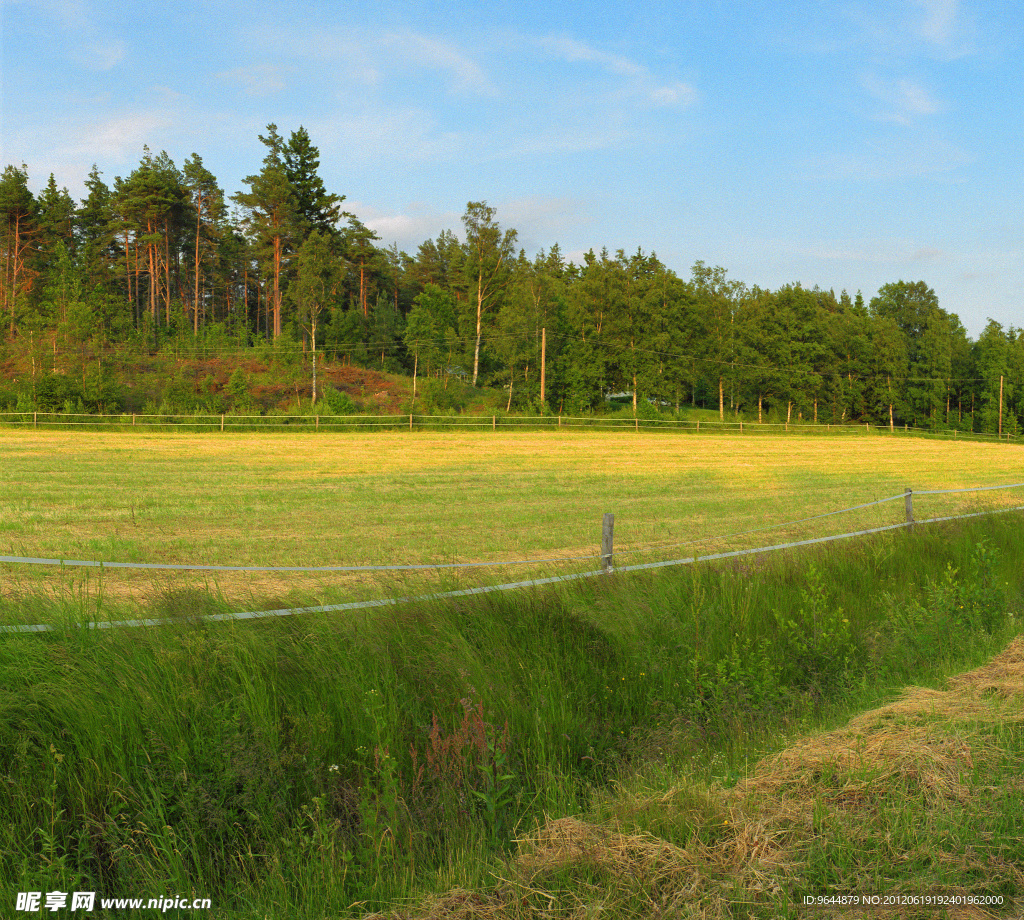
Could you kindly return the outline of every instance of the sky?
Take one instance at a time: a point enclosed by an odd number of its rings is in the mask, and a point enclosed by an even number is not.
[[[178,163],[197,152],[228,195],[241,191],[267,152],[257,137],[273,122],[284,137],[303,125],[319,149],[323,181],[382,241],[415,255],[419,244],[447,229],[461,235],[461,217],[469,201],[487,201],[530,257],[555,243],[576,263],[588,249],[653,252],[683,278],[697,260],[724,267],[734,280],[772,290],[791,282],[871,297],[894,280],[925,281],[975,339],[989,321],[1024,328],[1024,231],[1022,201],[1024,8],[1011,0],[792,0],[785,2],[698,0],[493,2],[184,0],[1,0],[0,166],[25,164],[37,192],[52,174],[78,200],[93,163],[109,185],[138,166],[145,145]]]

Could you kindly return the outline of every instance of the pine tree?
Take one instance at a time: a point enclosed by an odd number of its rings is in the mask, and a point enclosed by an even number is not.
[[[33,251],[32,243],[37,233],[36,220],[37,209],[35,199],[28,187],[28,171],[25,165],[19,168],[9,164],[0,177],[0,255],[3,271],[0,277],[0,316],[5,311],[8,315],[7,325],[11,336],[15,332],[19,315],[24,308],[24,301],[33,286],[37,273],[31,266],[30,261]]]
[[[203,286],[204,264],[209,266],[208,270],[214,269],[212,263],[216,253],[226,214],[223,194],[212,173],[204,167],[200,155],[193,153],[191,158],[186,159],[183,166],[183,184],[188,193],[194,216],[194,242],[192,266],[193,280],[192,310],[193,314],[193,334],[198,335],[200,317],[204,302],[200,292]]]
[[[336,234],[338,222],[344,214],[340,207],[345,197],[328,193],[318,172],[320,165],[318,148],[313,145],[306,129],[300,126],[290,137],[280,153],[285,174],[292,187],[297,215],[307,226],[307,231],[314,229],[327,236]]]
[[[294,187],[288,176],[284,160],[284,142],[273,123],[267,126],[267,135],[258,137],[268,150],[260,173],[244,179],[251,191],[237,193],[232,199],[248,211],[245,228],[272,280],[271,304],[273,312],[272,336],[275,341],[282,335],[283,271],[301,236],[301,215]]]

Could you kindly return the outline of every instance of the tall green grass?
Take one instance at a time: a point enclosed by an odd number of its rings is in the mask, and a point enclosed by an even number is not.
[[[1017,631],[1024,540],[1016,514],[969,525],[931,528],[810,551],[631,577],[611,576],[551,589],[418,603],[392,609],[247,622],[198,623],[189,616],[217,608],[218,600],[201,593],[166,593],[160,614],[180,614],[181,624],[151,629],[95,630],[74,628],[75,605],[92,603],[84,589],[67,597],[67,629],[54,634],[0,636],[0,877],[5,891],[96,890],[106,896],[210,896],[217,914],[251,917],[357,916],[427,892],[486,884],[487,873],[538,820],[585,810],[613,783],[653,764],[691,764],[728,783],[742,776],[751,758],[778,745],[788,732],[882,698],[894,686],[930,680],[983,659]]]

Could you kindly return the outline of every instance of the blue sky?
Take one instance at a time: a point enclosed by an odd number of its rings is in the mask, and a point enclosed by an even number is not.
[[[1,0],[3,21],[1,163],[27,164],[37,191],[51,173],[78,199],[93,162],[108,183],[134,170],[146,145],[181,162],[196,151],[230,195],[259,167],[265,151],[257,137],[273,121],[284,136],[303,124],[320,150],[323,180],[383,241],[410,251],[444,229],[461,230],[460,218],[469,200],[487,200],[530,255],[556,242],[576,262],[589,247],[652,251],[684,277],[695,260],[726,267],[731,278],[770,289],[793,281],[873,296],[882,284],[900,279],[926,281],[976,338],[990,317],[1005,325],[1024,326],[1024,225],[1021,220],[1024,11],[1015,3],[960,0],[849,0],[845,2],[559,2],[487,3],[210,0],[204,3],[89,0]]]

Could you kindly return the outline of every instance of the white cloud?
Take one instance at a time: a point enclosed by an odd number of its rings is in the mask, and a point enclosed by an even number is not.
[[[835,242],[823,242],[809,246],[781,244],[782,248],[802,257],[825,261],[880,266],[904,265],[947,261],[951,254],[935,247],[921,245],[911,240],[895,239],[868,240]]]
[[[374,107],[328,118],[305,120],[306,127],[324,152],[334,150],[335,156],[367,162],[418,163],[427,160],[446,162],[462,155],[467,143],[466,138],[457,132],[441,130],[432,113],[412,107],[378,109]]]
[[[612,73],[627,77],[642,78],[647,76],[646,69],[626,58],[600,51],[582,42],[569,38],[550,36],[545,36],[536,40],[537,44],[552,56],[568,62],[581,62],[594,63]]]
[[[458,234],[461,229],[461,215],[454,211],[439,211],[421,202],[411,202],[396,213],[389,213],[359,201],[345,202],[346,209],[356,214],[365,225],[377,233],[385,247],[396,242],[400,249],[414,254],[419,245],[427,239],[434,239],[444,230],[450,230]]]
[[[594,224],[594,220],[587,203],[582,199],[572,196],[554,196],[532,195],[510,200],[499,207],[497,217],[502,226],[517,229],[519,237],[518,246],[533,254],[542,248],[547,249],[571,228],[573,233],[578,232],[579,228]]]
[[[684,83],[677,83],[658,87],[650,92],[650,99],[655,105],[680,106],[687,106],[696,102],[698,98],[697,91],[691,85]]]
[[[70,60],[89,70],[100,71],[110,71],[125,59],[127,52],[127,44],[120,37],[106,33],[97,25],[84,0],[6,0],[12,5],[16,2],[33,7],[52,22],[62,37],[55,43]]]
[[[858,150],[826,156],[815,162],[806,162],[795,177],[802,180],[833,182],[840,181],[863,181],[878,182],[945,177],[973,161],[973,157],[962,149],[940,139],[916,135],[905,137],[863,144]],[[955,176],[946,181],[956,181]]]
[[[217,76],[224,81],[241,85],[249,96],[260,96],[269,95],[279,92],[285,88],[284,74],[287,68],[271,64],[256,64],[249,66],[236,68],[218,73]]]
[[[110,111],[110,100],[94,99],[92,105],[83,108],[78,117],[55,120],[41,113],[35,121],[24,124],[5,138],[5,154],[30,163],[33,185],[45,184],[45,177],[53,173],[59,186],[66,185],[73,196],[84,195],[84,181],[93,163],[97,164],[109,183],[113,174],[132,170],[142,158],[144,145],[154,152],[174,148],[179,137],[200,129],[209,137],[213,126],[211,119],[189,109],[186,99],[166,90],[154,89],[150,92],[156,100],[144,106],[121,106],[116,114]]]
[[[496,95],[497,91],[480,67],[468,56],[450,42],[409,32],[388,34],[383,40],[383,44],[397,55],[400,60],[414,63],[427,68],[450,73],[456,89],[487,95]]]
[[[867,76],[862,81],[862,86],[885,106],[884,110],[875,116],[879,120],[908,126],[920,118],[943,111],[943,105],[921,84],[904,78],[894,82],[884,82],[873,76]]]
[[[683,82],[659,83],[646,67],[625,57],[608,53],[571,38],[551,36],[545,36],[531,41],[543,51],[556,59],[569,63],[583,62],[595,65],[609,73],[626,81],[627,95],[640,97],[648,103],[657,106],[672,106],[687,107],[698,101],[698,91],[691,85]]]
[[[924,10],[924,19],[918,30],[920,35],[927,41],[937,45],[945,46],[950,44],[957,35],[956,29],[958,18],[958,0],[914,0],[915,4]]]

